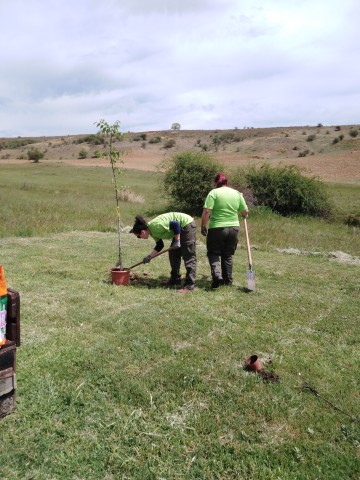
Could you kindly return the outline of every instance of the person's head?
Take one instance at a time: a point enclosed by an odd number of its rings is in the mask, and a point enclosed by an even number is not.
[[[216,186],[216,188],[223,187],[221,186],[225,186],[228,184],[228,180],[226,176],[222,173],[220,172],[218,173],[217,173],[215,177],[214,182]]]
[[[132,229],[131,229],[130,233],[134,233],[138,238],[148,238],[149,235],[149,231],[148,226],[146,221],[142,216],[138,215],[135,218],[135,222]]]

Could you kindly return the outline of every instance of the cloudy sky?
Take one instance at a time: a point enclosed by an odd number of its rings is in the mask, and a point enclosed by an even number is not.
[[[119,119],[122,131],[142,131],[170,129],[173,122],[178,122],[183,130],[283,126],[360,124],[360,0],[63,0],[0,0],[0,136],[22,136],[63,135],[96,132],[95,122],[103,118],[112,123]]]

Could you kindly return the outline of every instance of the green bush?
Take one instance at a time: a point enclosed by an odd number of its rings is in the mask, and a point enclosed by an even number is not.
[[[0,144],[0,150],[3,149],[16,149],[21,147],[24,146],[35,143],[36,141],[32,139],[25,138],[23,139],[18,139],[6,141],[1,141]]]
[[[79,152],[78,157],[79,159],[83,159],[87,158],[88,153],[86,149],[81,149]]]
[[[161,137],[159,136],[155,136],[157,137],[153,137],[149,139],[149,144],[152,144],[161,143]]]
[[[73,143],[76,144],[87,143],[95,145],[99,145],[107,143],[106,142],[104,136],[96,134],[92,135],[89,135],[75,139]]]
[[[349,135],[353,138],[357,137],[358,133],[358,130],[354,129],[352,129],[349,131]]]
[[[298,157],[306,157],[310,152],[310,150],[308,149],[306,149],[301,152],[299,152]]]
[[[26,152],[29,160],[31,160],[35,163],[38,163],[40,159],[41,159],[44,157],[44,153],[42,152],[37,148],[32,148]]]
[[[294,165],[282,167],[270,167],[267,163],[259,167],[251,167],[246,174],[247,185],[253,193],[255,204],[269,207],[274,211],[286,216],[298,214],[327,218],[331,216],[331,206],[323,183],[314,177],[307,177],[302,174],[300,168]]]
[[[164,147],[165,148],[170,148],[174,147],[176,143],[175,139],[169,139],[165,142]]]
[[[210,154],[203,152],[194,152],[186,151],[176,155],[170,159],[169,164],[165,167],[166,171],[163,180],[163,187],[166,194],[171,200],[175,209],[194,215],[201,215],[203,208],[204,201],[209,191],[214,188],[214,178],[217,172],[221,171],[223,168],[222,164],[213,159]]]

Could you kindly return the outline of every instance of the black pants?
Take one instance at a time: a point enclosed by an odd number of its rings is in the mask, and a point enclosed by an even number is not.
[[[169,251],[169,259],[171,267],[171,280],[174,281],[180,279],[181,258],[183,258],[186,270],[185,287],[191,290],[195,288],[196,268],[196,232],[197,226],[195,220],[181,229],[180,238],[181,248]]]
[[[218,283],[231,284],[233,280],[232,272],[233,268],[233,256],[237,247],[240,227],[234,227],[212,228],[208,230],[207,241],[207,254],[211,270],[212,279],[214,284]]]

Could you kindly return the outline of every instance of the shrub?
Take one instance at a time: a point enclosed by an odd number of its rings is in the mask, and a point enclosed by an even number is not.
[[[149,139],[149,143],[152,144],[160,143],[161,141],[161,137],[159,136],[155,136],[157,137],[153,137]]]
[[[186,151],[176,155],[172,158],[167,166],[163,180],[163,187],[166,194],[173,202],[173,207],[181,211],[194,215],[201,215],[203,208],[204,201],[209,191],[214,188],[214,178],[217,172],[223,169],[223,165],[213,159],[210,154],[203,152],[194,152]]]
[[[212,142],[215,147],[216,151],[217,150],[221,143],[221,139],[217,136],[215,136],[214,138],[213,136]]]
[[[313,135],[309,135],[307,138],[307,141],[310,142],[314,141],[316,137],[316,136],[315,134],[311,134]]]
[[[89,135],[75,139],[73,143],[76,144],[87,143],[95,145],[99,145],[104,144],[106,143],[105,138],[103,135],[97,134],[95,135]]]
[[[358,133],[358,130],[354,129],[353,129],[349,131],[349,135],[353,138],[357,137]]]
[[[345,224],[349,226],[356,227],[360,227],[360,214],[350,214],[345,221]]]
[[[301,152],[299,152],[298,157],[306,157],[310,152],[310,150],[308,149],[306,149]]]
[[[83,149],[82,148],[79,152],[78,157],[79,159],[83,159],[87,158],[88,153],[87,150]]]
[[[232,143],[236,137],[234,133],[232,132],[224,132],[220,137],[220,141],[224,143]]]
[[[339,142],[339,138],[337,137],[335,137],[332,142],[332,144],[337,144]]]
[[[246,180],[253,193],[256,204],[266,206],[286,217],[293,214],[303,214],[307,215],[328,218],[331,214],[331,208],[324,184],[319,180],[314,177],[307,177],[302,174],[300,169],[294,165],[272,168],[267,163],[259,167],[251,167],[246,175]]]
[[[26,152],[29,160],[31,160],[35,163],[38,163],[40,159],[41,159],[44,157],[44,153],[42,152],[37,148],[32,148]]]
[[[25,139],[18,139],[0,142],[0,150],[3,149],[16,149],[36,142],[35,140],[31,139],[23,138]]]
[[[164,144],[164,148],[170,148],[174,147],[176,143],[175,139],[168,139]]]

